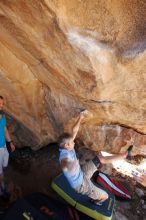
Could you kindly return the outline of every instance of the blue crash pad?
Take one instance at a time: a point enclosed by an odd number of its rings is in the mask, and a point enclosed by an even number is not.
[[[112,216],[112,213],[114,205],[114,195],[110,193],[105,189],[103,187],[99,186],[98,187],[103,189],[104,190],[109,194],[109,199],[102,203],[102,205],[97,205],[93,203],[90,202],[90,198],[88,196],[77,193],[74,189],[72,189],[68,182],[63,174],[62,174],[57,177],[56,177],[52,183],[52,188],[63,198],[70,204],[76,208],[78,210],[82,212],[95,219],[102,220],[111,220]]]

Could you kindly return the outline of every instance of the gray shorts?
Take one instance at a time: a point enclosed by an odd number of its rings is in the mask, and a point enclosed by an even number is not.
[[[0,175],[3,174],[3,168],[7,167],[8,164],[9,154],[6,147],[2,147],[4,148],[0,148]]]
[[[84,176],[82,185],[76,189],[77,192],[88,196],[89,197],[94,200],[98,199],[100,200],[103,196],[107,196],[107,193],[103,190],[99,188],[95,185],[92,183],[91,178],[94,172],[97,171],[97,167],[93,162],[91,159],[90,161],[85,164],[82,168],[83,174]]]

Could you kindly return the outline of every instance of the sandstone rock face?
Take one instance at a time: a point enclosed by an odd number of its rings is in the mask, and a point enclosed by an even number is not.
[[[122,146],[126,148],[129,144],[133,143],[138,150],[145,152],[146,142],[146,52],[146,1],[126,0],[105,0],[101,1],[95,0],[39,0],[41,1],[33,0],[29,1],[21,0],[0,0],[0,94],[6,98],[6,110],[9,116],[9,123],[14,137],[18,145],[30,145],[35,149],[51,142],[55,142],[58,136],[63,130],[64,125],[73,123],[77,114],[81,109],[86,108],[91,111],[92,115],[85,119],[78,135],[85,145],[97,150],[102,149],[114,152],[120,151]]]

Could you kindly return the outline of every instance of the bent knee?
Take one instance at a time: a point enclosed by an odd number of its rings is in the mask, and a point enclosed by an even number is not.
[[[101,199],[103,200],[107,200],[109,196],[108,195],[106,192],[105,193],[101,195]]]

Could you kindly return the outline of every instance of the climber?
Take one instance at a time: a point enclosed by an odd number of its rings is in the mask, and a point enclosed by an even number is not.
[[[100,164],[104,164],[111,163],[114,161],[123,159],[127,157],[128,156],[128,152],[123,153],[111,156],[107,156],[105,157],[100,154],[93,159],[88,162],[81,168],[79,164],[79,160],[77,159],[76,154],[74,149],[74,145],[75,145],[74,141],[79,129],[81,121],[85,116],[86,114],[87,116],[89,111],[85,110],[81,112],[80,113],[77,120],[72,129],[71,135],[70,133],[65,133],[61,135],[58,142],[59,142],[59,159],[61,166],[63,172],[71,187],[77,192],[86,195],[90,198],[92,199],[90,200],[98,205],[99,205],[103,202],[108,199],[108,193],[103,190],[99,188],[92,183],[91,178],[93,174],[98,168]]]

